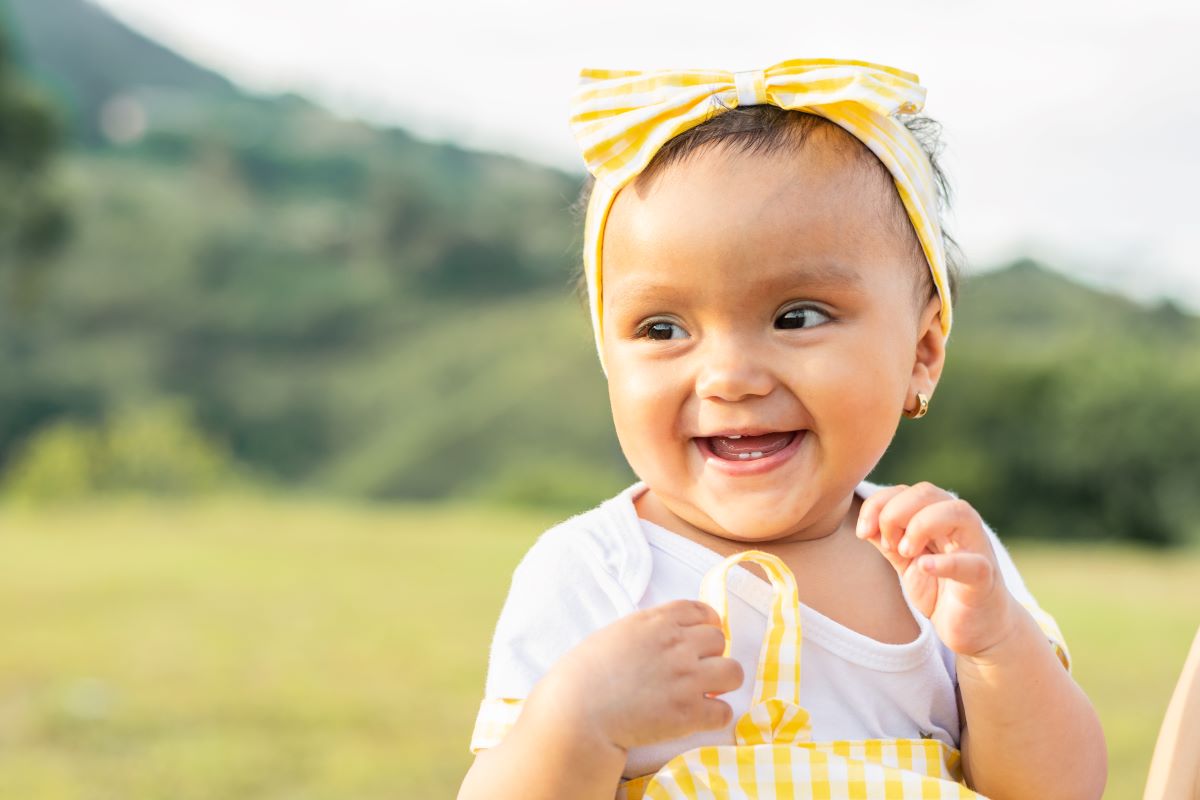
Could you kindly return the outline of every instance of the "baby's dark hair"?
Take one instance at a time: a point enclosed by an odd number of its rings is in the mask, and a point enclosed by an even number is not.
[[[924,252],[887,168],[867,146],[836,124],[819,115],[763,104],[729,108],[674,137],[661,147],[635,180],[635,184],[651,183],[668,166],[715,146],[726,146],[737,152],[766,155],[782,151],[799,152],[813,132],[821,128],[842,133],[832,138],[846,148],[861,168],[875,171],[892,187],[890,207],[885,210],[886,218],[898,235],[907,236],[913,249],[914,261],[922,265],[916,277],[914,301],[919,311],[936,291]],[[930,160],[934,176],[939,222],[952,201],[951,187],[937,160],[943,149],[940,123],[926,115],[897,116],[913,135]],[[962,259],[961,250],[942,223],[941,228],[946,257],[947,275],[951,299],[957,298]],[[570,212],[581,221],[596,183],[589,173]],[[574,276],[575,293],[586,310],[588,305],[586,277],[581,259],[576,265]],[[719,98],[713,100],[723,106]]]

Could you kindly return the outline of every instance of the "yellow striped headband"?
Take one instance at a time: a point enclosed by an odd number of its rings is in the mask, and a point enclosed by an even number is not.
[[[793,59],[759,70],[737,72],[687,69],[654,71],[583,69],[571,103],[570,125],[595,182],[585,217],[584,264],[597,350],[604,370],[602,347],[602,284],[601,249],[606,219],[617,193],[646,167],[661,147],[675,136],[732,107],[763,104],[820,115],[846,129],[868,147],[890,171],[903,204],[920,241],[942,304],[941,326],[947,337],[951,326],[951,305],[932,164],[914,136],[895,115],[918,113],[924,106],[925,91],[915,75],[890,67],[860,61],[829,59]],[[724,105],[711,102],[718,97]]]

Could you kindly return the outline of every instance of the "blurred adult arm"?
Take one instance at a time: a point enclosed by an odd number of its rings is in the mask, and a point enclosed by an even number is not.
[[[1198,630],[1165,715],[1151,763],[1143,800],[1180,800],[1200,798],[1200,630]]]

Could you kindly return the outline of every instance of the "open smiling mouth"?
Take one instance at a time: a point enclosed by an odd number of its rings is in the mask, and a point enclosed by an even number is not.
[[[752,436],[718,436],[706,437],[709,448],[717,457],[728,460],[751,460],[765,457],[783,450],[793,439],[799,431],[785,431]]]
[[[730,474],[755,474],[769,470],[788,460],[798,449],[807,432],[803,430],[769,432],[751,435],[732,435],[697,437],[693,440],[702,454],[711,465]]]

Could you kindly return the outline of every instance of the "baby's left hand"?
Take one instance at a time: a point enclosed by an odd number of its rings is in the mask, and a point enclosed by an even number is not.
[[[863,502],[856,532],[858,537],[872,542],[895,568],[912,603],[931,620],[942,641],[953,651],[964,656],[977,656],[1005,638],[1013,627],[1015,601],[1007,590],[981,517],[969,503],[930,483],[924,481],[913,486],[899,485],[879,489]]]

